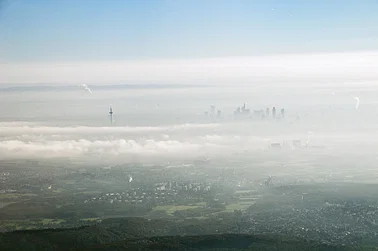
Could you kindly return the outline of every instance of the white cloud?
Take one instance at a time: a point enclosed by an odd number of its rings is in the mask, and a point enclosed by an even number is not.
[[[252,57],[241,57],[177,60],[149,60],[127,61],[91,62],[59,63],[0,63],[0,84],[19,83],[84,83],[99,84],[128,81],[183,81],[204,80],[208,81],[231,80],[237,78],[249,79],[270,77],[278,80],[284,78],[296,78],[301,79],[322,78],[326,79],[333,78],[342,80],[355,79],[378,79],[376,68],[378,64],[378,51],[365,52],[321,54],[305,55],[283,55]]]
[[[0,138],[0,158],[50,158],[61,157],[90,159],[94,157],[117,161],[121,159],[126,161],[133,157],[138,157],[145,161],[152,158],[159,159],[187,159],[205,155],[210,156],[225,156],[242,150],[266,147],[267,141],[258,137],[242,137],[231,135],[206,134],[219,124],[186,124],[163,127],[56,127],[32,125],[21,122],[13,123],[0,123],[0,130],[2,134]]]
[[[124,138],[109,140],[104,139],[98,140],[79,139],[59,140],[47,139],[43,137],[32,137],[29,135],[18,139],[0,140],[0,158],[32,158],[77,157],[85,158],[95,156],[106,159],[121,158],[129,158],[130,156],[167,158],[176,158],[186,159],[206,155],[211,156],[228,155],[242,150],[262,148],[267,146],[261,138],[259,140],[248,138],[242,141],[237,141],[233,140],[228,137],[217,136],[219,139],[215,141],[200,137],[194,138],[188,138],[185,140],[168,140],[146,139],[134,138],[136,139],[128,139]]]
[[[134,127],[130,127],[126,126],[122,127],[121,126],[103,127],[78,126],[74,127],[65,127],[43,126],[30,124],[26,122],[11,122],[5,123],[0,123],[0,130],[3,136],[4,135],[41,134],[49,135],[58,134],[81,135],[109,135],[122,133],[125,134],[138,134],[150,132],[163,132],[176,131],[206,129],[210,129],[215,128],[219,126],[219,124],[181,124],[168,126],[146,127],[142,127],[138,126]]]
[[[205,156],[210,157],[230,158],[236,154],[240,154],[247,157],[252,156],[254,151],[265,149],[274,141],[279,142],[286,141],[290,143],[292,139],[301,139],[303,143],[307,138],[307,132],[299,131],[270,133],[269,128],[265,128],[263,124],[254,130],[245,130],[248,124],[186,124],[162,127],[61,127],[43,126],[36,124],[30,124],[26,122],[1,122],[0,127],[0,159],[11,158],[34,158],[38,159],[64,157],[85,160],[92,163],[101,161],[114,162],[132,162],[136,160],[146,164],[152,161],[187,160]],[[323,130],[319,129],[311,135],[311,144],[328,146],[327,154],[336,154],[343,151],[352,152],[356,150],[372,151],[376,149],[377,141],[369,132],[337,131]],[[293,153],[308,154],[309,150]],[[213,127],[217,127],[217,132],[213,132]]]
[[[192,153],[197,150],[198,151],[202,146],[193,143],[174,141],[163,141],[147,140],[138,142],[134,140],[121,139],[115,140],[98,140],[92,141],[84,139],[77,140],[51,141],[42,140],[30,141],[28,142],[17,140],[0,141],[0,145],[1,155],[6,156],[28,157],[33,156],[41,158],[46,157],[72,157],[99,154],[104,157],[112,157],[124,154],[137,154],[143,156],[156,155],[158,154],[162,156],[173,154],[184,154],[185,152]]]

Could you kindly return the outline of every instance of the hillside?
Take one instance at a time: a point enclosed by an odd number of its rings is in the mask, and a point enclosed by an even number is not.
[[[88,226],[70,229],[59,229],[18,231],[0,234],[0,242],[1,250],[5,251],[10,250],[25,250],[32,251],[47,250],[51,251],[70,250],[162,250],[349,250],[349,248],[326,245],[301,239],[282,236],[266,235],[224,234],[216,234],[217,229],[225,230],[232,227],[228,222],[209,225],[209,222],[203,221],[182,221],[182,222],[162,220],[148,220],[140,218],[124,218],[120,219],[108,219],[94,226]],[[375,250],[366,248],[358,250]]]

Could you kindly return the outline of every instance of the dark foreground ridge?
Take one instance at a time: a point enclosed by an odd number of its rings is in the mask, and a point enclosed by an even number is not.
[[[321,245],[304,241],[286,240],[282,238],[265,237],[249,235],[223,234],[221,235],[187,236],[156,237],[126,241],[101,245],[91,247],[86,250],[144,250],[284,250],[347,250],[346,248]]]
[[[10,250],[25,250],[32,251],[47,250],[51,251],[70,250],[147,250],[280,250],[282,251],[289,250],[378,250],[378,249],[366,247],[348,247],[327,245],[302,239],[275,235],[218,234],[213,234],[203,229],[212,229],[211,227],[207,228],[201,221],[194,221],[193,223],[185,222],[180,223],[167,220],[149,220],[141,218],[124,218],[120,219],[110,219],[96,225],[77,228],[67,229],[29,230],[4,233],[0,234],[0,242],[1,250],[5,251]]]

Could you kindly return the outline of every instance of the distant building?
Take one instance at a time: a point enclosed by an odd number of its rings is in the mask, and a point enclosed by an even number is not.
[[[276,117],[276,109],[274,106],[272,109],[272,116],[274,120]]]
[[[285,118],[285,111],[282,107],[281,112],[282,119],[283,118]]]
[[[215,106],[213,105],[211,105],[210,108],[211,115],[214,115],[215,111]]]
[[[260,117],[263,117],[264,113],[264,110],[262,109],[260,110],[254,110],[253,112],[254,116],[258,117],[262,118]]]
[[[238,107],[235,111],[234,114],[237,115],[246,115],[250,114],[250,109],[248,109],[246,108],[246,104],[244,103],[242,107]]]
[[[221,110],[218,110],[217,112],[217,116],[218,118],[221,117]]]
[[[270,175],[269,178],[264,182],[265,186],[272,186],[273,185],[272,178]]]
[[[295,148],[299,148],[302,147],[301,140],[293,140],[292,143]]]
[[[272,143],[271,146],[271,148],[278,149],[280,149],[281,148],[281,144],[279,143]]]
[[[269,117],[270,116],[270,112],[269,108],[266,108],[266,112],[265,113],[266,117]]]

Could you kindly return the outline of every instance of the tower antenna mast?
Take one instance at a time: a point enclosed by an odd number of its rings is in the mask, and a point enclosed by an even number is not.
[[[110,122],[112,125],[113,121],[113,111],[111,105],[110,107],[109,113],[110,115]]]

